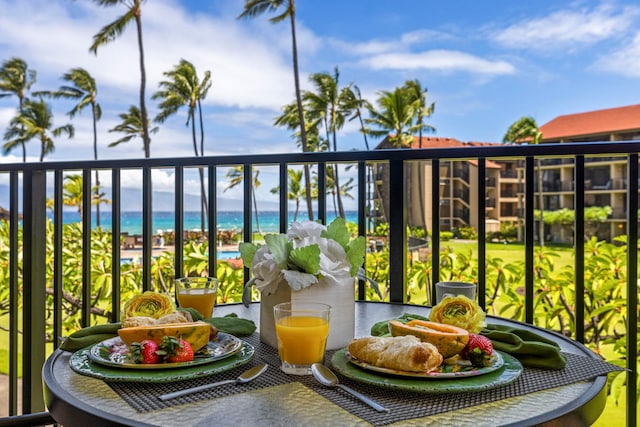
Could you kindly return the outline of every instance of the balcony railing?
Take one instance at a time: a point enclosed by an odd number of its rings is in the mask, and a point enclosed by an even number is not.
[[[10,238],[8,262],[10,297],[9,357],[10,361],[9,413],[17,414],[18,334],[22,332],[22,354],[31,356],[23,361],[23,414],[43,410],[40,371],[45,358],[45,308],[53,312],[54,336],[60,336],[62,313],[61,295],[64,272],[60,261],[62,250],[63,176],[68,171],[80,171],[83,177],[82,262],[78,267],[82,273],[82,288],[76,297],[82,304],[81,326],[88,326],[91,318],[91,176],[97,170],[111,175],[111,233],[114,243],[120,240],[120,213],[123,207],[121,176],[124,170],[138,170],[142,176],[142,290],[152,289],[152,169],[165,169],[173,172],[175,192],[175,276],[184,270],[183,259],[184,171],[188,168],[203,168],[208,198],[207,233],[210,273],[215,274],[216,249],[218,169],[233,166],[243,166],[244,241],[250,241],[253,235],[252,212],[252,169],[267,166],[277,168],[279,184],[280,231],[285,232],[288,226],[288,166],[311,165],[317,174],[318,194],[326,194],[327,168],[334,164],[357,165],[358,234],[366,235],[367,166],[381,163],[388,164],[389,210],[386,214],[389,225],[389,302],[405,302],[407,277],[407,194],[404,163],[423,160],[432,162],[432,188],[426,191],[432,206],[439,206],[440,199],[438,170],[441,161],[474,160],[477,164],[476,194],[486,194],[486,160],[521,158],[524,164],[524,258],[525,262],[524,318],[529,324],[534,322],[534,229],[534,188],[537,158],[570,159],[574,166],[574,206],[584,206],[585,180],[585,157],[592,155],[624,156],[627,160],[628,200],[626,213],[628,242],[638,242],[638,156],[640,141],[608,143],[576,143],[400,150],[389,150],[207,157],[201,158],[119,160],[114,161],[55,162],[0,165],[0,172],[9,176],[9,210]],[[631,308],[628,312],[627,359],[627,414],[630,425],[636,422],[636,397],[637,311]],[[585,342],[584,296],[584,245],[575,245],[575,302],[575,339]],[[628,307],[637,307],[638,247],[632,243],[628,246],[626,300]],[[486,274],[485,221],[478,221],[478,302],[483,308],[486,304]],[[427,227],[431,233],[433,259],[430,282],[434,287],[440,276],[440,215],[436,208]],[[120,245],[113,245],[111,273],[112,321],[119,320],[120,294]],[[47,196],[49,187],[53,188],[53,209],[54,245],[48,249],[44,237],[47,218]],[[315,207],[318,219],[326,222],[328,206],[326,198],[318,198]],[[583,236],[585,231],[584,215],[576,215],[573,227],[576,236]],[[476,217],[485,218],[485,201],[481,197],[474,209]],[[19,285],[18,264],[22,259],[22,307],[18,307]],[[53,257],[53,279],[46,277],[46,262]],[[53,289],[53,307],[45,307],[48,289]],[[365,283],[361,282],[358,291],[358,299],[365,299]],[[19,226],[22,225],[23,251],[19,252]],[[18,317],[23,318],[23,329],[18,331]],[[250,272],[245,268],[245,282]]]

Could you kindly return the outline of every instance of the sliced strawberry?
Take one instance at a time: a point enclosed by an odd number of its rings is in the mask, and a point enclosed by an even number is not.
[[[168,363],[188,362],[194,360],[194,352],[189,343],[181,338],[177,338],[169,336],[164,336],[160,345],[160,354],[164,355],[164,361]]]
[[[161,358],[158,352],[159,348],[158,344],[151,340],[144,340],[140,342],[136,342],[132,343],[130,350],[132,358],[136,363],[149,364],[156,364],[161,362]]]
[[[474,367],[485,367],[489,366],[493,352],[493,347],[491,342],[486,336],[475,334],[469,334],[469,340],[467,344],[460,354],[464,359],[468,359]]]

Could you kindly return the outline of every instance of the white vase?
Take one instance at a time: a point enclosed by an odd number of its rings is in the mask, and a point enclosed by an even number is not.
[[[328,284],[321,278],[320,282],[299,291],[293,291],[287,286],[280,285],[275,293],[269,295],[261,294],[260,321],[259,329],[261,341],[277,349],[277,340],[275,329],[273,306],[282,302],[297,301],[326,303],[331,306],[330,321],[330,329],[326,349],[331,350],[345,348],[354,339],[355,323],[355,278],[350,277],[338,285]]]

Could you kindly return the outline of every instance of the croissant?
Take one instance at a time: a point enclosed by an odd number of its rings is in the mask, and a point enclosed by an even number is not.
[[[348,346],[349,353],[354,357],[362,361],[378,367],[409,372],[422,372],[427,373],[432,371],[442,364],[443,358],[435,346],[427,342],[423,342],[415,336],[407,335],[408,336],[384,337],[368,337],[355,339]]]

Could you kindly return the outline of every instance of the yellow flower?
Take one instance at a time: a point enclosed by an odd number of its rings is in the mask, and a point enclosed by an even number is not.
[[[485,313],[475,301],[461,295],[457,296],[447,296],[438,304],[431,309],[429,320],[440,323],[448,324],[462,328],[472,333],[478,333],[486,325],[485,320]]]
[[[150,291],[147,291],[142,294],[136,295],[125,303],[122,314],[124,319],[134,316],[145,316],[157,319],[165,315],[170,314],[176,311],[175,305],[171,298],[167,295]]]

